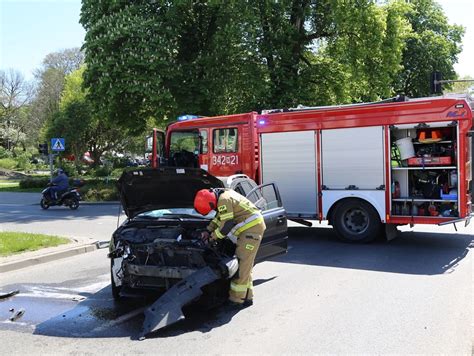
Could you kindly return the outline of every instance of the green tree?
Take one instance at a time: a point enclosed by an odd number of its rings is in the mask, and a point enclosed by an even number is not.
[[[395,85],[397,91],[413,97],[421,97],[430,95],[430,76],[433,71],[438,71],[442,73],[443,79],[456,79],[456,74],[453,67],[458,59],[458,55],[462,49],[461,45],[464,29],[459,25],[450,25],[440,5],[433,0],[411,0],[405,15],[411,26],[412,31],[406,41],[406,47],[403,53],[403,69],[396,80]]]
[[[40,67],[35,72],[35,78],[37,82],[35,95],[31,105],[31,120],[36,130],[36,135],[31,135],[30,139],[33,139],[38,134],[39,130],[50,117],[59,111],[59,105],[65,82],[65,77],[72,72],[80,67],[83,62],[84,57],[79,48],[71,48],[55,52],[50,53],[44,58]]]
[[[65,137],[67,152],[75,155],[77,164],[85,151],[89,151],[94,161],[94,165],[99,164],[102,154],[109,150],[122,148],[125,142],[126,132],[118,127],[109,124],[107,120],[102,120],[100,116],[96,114],[91,105],[86,98],[86,91],[82,88],[84,67],[70,73],[65,78],[64,90],[62,92],[58,111],[54,113],[48,122],[45,134],[46,138],[55,137]]]
[[[363,100],[372,100],[393,95],[393,83],[401,67],[402,53],[409,27],[403,16],[407,11],[405,1],[397,0],[381,4],[372,0],[325,0],[317,1],[305,0],[205,1],[201,0],[168,2],[164,1],[104,2],[84,0],[80,20],[87,32],[84,47],[87,68],[84,77],[89,97],[95,108],[111,121],[121,126],[140,131],[151,117],[158,122],[184,112],[205,115],[213,115],[258,110],[264,108],[353,102]]]
[[[406,38],[410,30],[409,24],[404,20],[403,15],[406,5],[404,1],[393,1],[383,6],[377,5],[373,2],[353,2],[349,9],[347,4],[342,3],[337,7],[332,9],[338,35],[329,40],[325,53],[327,60],[332,60],[332,66],[338,67],[343,76],[339,80],[345,84],[343,88],[345,95],[336,101],[357,102],[367,102],[389,97],[393,95],[393,80],[402,68],[401,61]]]
[[[395,1],[385,5],[377,5],[372,1],[277,1],[254,1],[259,18],[262,35],[261,51],[272,83],[270,105],[280,107],[302,104],[306,105],[340,103],[365,100],[373,100],[391,95],[391,81],[400,68],[399,64],[404,43],[404,39],[409,29],[408,24],[402,19],[404,2]]]
[[[209,2],[199,1],[189,2],[137,1],[132,4],[119,2],[107,3],[85,0],[82,7],[81,22],[87,31],[84,47],[88,66],[85,75],[85,85],[90,89],[89,96],[96,108],[117,124],[140,131],[151,116],[158,121],[186,112],[206,115],[239,111],[259,101],[265,91],[265,82],[262,67],[254,53],[253,42],[245,44],[242,39],[254,28],[246,29],[242,24],[248,23],[249,9],[240,2]]]

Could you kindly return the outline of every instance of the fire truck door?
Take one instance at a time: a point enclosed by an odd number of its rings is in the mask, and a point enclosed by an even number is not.
[[[235,174],[242,173],[242,158],[241,154],[242,150],[242,141],[241,126],[236,125],[234,126],[211,129],[211,136],[212,140],[210,149],[209,162],[209,172],[215,176],[222,177],[227,177]]]

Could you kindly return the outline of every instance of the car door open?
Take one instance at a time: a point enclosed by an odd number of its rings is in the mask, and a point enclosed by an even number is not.
[[[276,183],[269,183],[257,186],[253,181],[247,179],[238,181],[233,187],[233,189],[245,196],[260,209],[265,220],[266,228],[261,245],[257,254],[256,261],[259,262],[273,256],[283,254],[287,252],[287,242],[288,236],[286,212],[282,204],[281,198]]]

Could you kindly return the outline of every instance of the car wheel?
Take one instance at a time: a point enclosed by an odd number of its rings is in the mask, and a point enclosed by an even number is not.
[[[71,210],[75,210],[78,209],[79,205],[79,200],[75,199],[77,198],[72,198],[70,202],[69,207]]]
[[[376,210],[367,202],[357,199],[349,199],[340,203],[336,208],[333,217],[333,226],[339,238],[345,242],[364,243],[372,241],[376,238],[381,231],[382,224]]]
[[[47,210],[50,206],[44,198],[42,198],[40,202],[40,205],[42,209]]]
[[[113,276],[113,260],[111,260],[111,287],[112,295],[114,300],[117,301],[121,300],[120,292],[121,292],[122,287],[120,286],[116,286]]]

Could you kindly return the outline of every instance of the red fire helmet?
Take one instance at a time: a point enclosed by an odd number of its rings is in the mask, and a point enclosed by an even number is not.
[[[206,189],[202,189],[197,192],[194,201],[194,207],[197,212],[203,215],[207,215],[212,210],[216,209],[217,203],[217,197],[215,193],[211,190]]]

